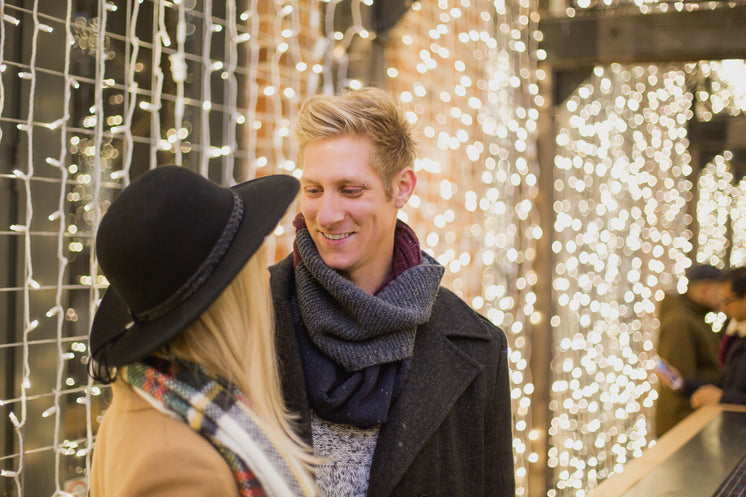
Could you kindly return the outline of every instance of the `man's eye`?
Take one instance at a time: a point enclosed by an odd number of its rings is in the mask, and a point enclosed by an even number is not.
[[[363,188],[361,187],[346,187],[342,189],[341,188],[341,193],[346,196],[349,197],[355,197],[360,196],[363,192]]]
[[[304,192],[306,195],[313,196],[319,196],[322,192],[321,188],[315,187],[306,187],[305,189],[304,187]]]

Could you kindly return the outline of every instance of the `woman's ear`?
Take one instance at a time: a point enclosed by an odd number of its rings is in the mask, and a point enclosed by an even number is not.
[[[396,208],[403,208],[413,193],[416,185],[417,180],[415,172],[411,167],[407,167],[398,173],[395,179],[393,193]]]

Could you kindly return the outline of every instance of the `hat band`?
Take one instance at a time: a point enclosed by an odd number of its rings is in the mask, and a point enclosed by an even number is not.
[[[167,299],[161,303],[147,310],[137,313],[130,311],[135,321],[139,323],[155,320],[169,313],[194,294],[212,274],[215,268],[221,261],[234,239],[244,215],[244,204],[240,197],[234,192],[230,191],[233,198],[233,206],[230,216],[224,229],[209,255],[187,282]]]

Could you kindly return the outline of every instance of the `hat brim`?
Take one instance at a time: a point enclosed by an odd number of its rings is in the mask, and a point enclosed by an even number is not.
[[[221,261],[197,291],[172,311],[161,317],[147,322],[133,322],[129,309],[112,288],[106,290],[94,317],[90,334],[89,345],[94,360],[104,365],[118,367],[137,361],[164,346],[197,319],[219,296],[232,281],[276,226],[296,197],[299,187],[298,180],[286,175],[275,175],[258,178],[230,187],[244,201],[244,215],[233,241]]]

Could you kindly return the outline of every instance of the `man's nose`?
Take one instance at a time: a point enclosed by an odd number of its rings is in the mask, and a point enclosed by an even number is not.
[[[344,215],[340,200],[336,194],[332,193],[324,193],[319,200],[319,209],[317,215],[317,220],[320,225],[325,226],[330,226],[343,219]]]

